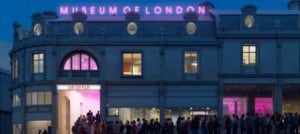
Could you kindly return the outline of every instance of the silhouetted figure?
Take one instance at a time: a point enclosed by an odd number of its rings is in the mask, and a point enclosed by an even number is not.
[[[226,134],[231,134],[231,129],[232,125],[231,127],[232,123],[232,120],[231,122],[230,116],[227,116],[225,120],[225,124]]]
[[[42,134],[48,134],[47,130],[45,128]]]

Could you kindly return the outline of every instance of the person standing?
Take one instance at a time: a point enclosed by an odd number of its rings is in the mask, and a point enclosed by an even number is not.
[[[244,114],[242,114],[240,120],[240,130],[241,134],[244,134],[245,130],[245,118]]]
[[[233,117],[232,124],[232,128],[233,134],[237,134],[238,130],[238,123],[239,125],[238,121],[239,123],[237,115],[234,114]]]
[[[199,121],[199,116],[195,116],[191,123],[191,128],[192,134],[199,134],[199,124],[200,126]]]
[[[246,128],[247,134],[253,134],[253,127],[254,129],[253,124],[254,126],[252,115],[249,113],[248,112],[246,119],[245,118]]]
[[[232,125],[231,127],[232,123],[232,122],[229,115],[228,115],[225,120],[225,124],[226,134],[231,134],[231,129]]]
[[[208,123],[208,134],[213,134],[214,127],[214,123],[211,117],[210,116]]]
[[[45,128],[42,134],[48,134],[47,130]]]

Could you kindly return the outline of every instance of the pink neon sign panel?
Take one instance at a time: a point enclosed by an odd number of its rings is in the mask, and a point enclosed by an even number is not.
[[[106,6],[98,6],[95,5],[91,6],[60,6],[59,9],[59,14],[62,15],[68,15],[72,14],[76,12],[82,12],[88,15],[119,15],[126,14],[133,11],[139,13],[146,15],[181,15],[187,12],[195,12],[199,14],[205,14],[206,10],[205,6],[184,6],[180,5],[172,6],[162,6],[158,5],[152,6]]]

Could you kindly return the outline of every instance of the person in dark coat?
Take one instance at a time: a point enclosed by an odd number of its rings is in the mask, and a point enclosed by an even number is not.
[[[48,134],[47,130],[45,128],[42,134]]]
[[[227,116],[225,120],[225,124],[226,134],[231,134],[232,120],[231,122],[230,116]]]

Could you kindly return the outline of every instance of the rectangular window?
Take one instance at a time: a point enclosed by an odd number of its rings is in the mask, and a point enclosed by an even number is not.
[[[33,72],[36,73],[43,73],[44,71],[44,54],[42,53],[34,53],[33,56]]]
[[[18,65],[18,59],[13,59],[13,64],[12,62],[13,66],[12,64],[13,69],[12,67],[12,72],[13,78],[18,78],[18,68],[19,70]]]
[[[45,93],[43,92],[38,92],[38,100],[37,98],[38,102],[37,100],[38,104],[38,105],[42,105],[45,104]]]
[[[242,49],[243,53],[243,65],[246,66],[255,66],[256,64],[256,46],[251,44],[247,44],[243,46],[243,51]]]
[[[32,105],[31,100],[32,102],[32,98],[31,93],[26,93],[26,104],[28,105]]]
[[[19,95],[15,94],[13,97],[13,107],[16,107],[21,106],[21,101]]]
[[[28,132],[25,134],[38,134],[40,129],[41,131],[42,129],[42,133],[45,129],[47,132],[48,133],[50,133],[48,129],[49,127],[50,125],[51,127],[51,121],[49,120],[38,120],[34,121],[27,121],[26,127],[27,129],[26,131]]]
[[[198,52],[196,51],[185,51],[184,54],[184,73],[198,73],[198,65],[199,61],[198,60]]]
[[[21,125],[20,123],[16,124],[13,124],[13,134],[21,134],[22,130]]]
[[[51,98],[52,100],[52,96],[51,92],[30,92],[26,93],[26,104],[29,105],[50,105],[52,103]]]
[[[37,92],[32,92],[32,93],[31,97],[32,95],[31,101],[32,106],[33,105],[37,105],[38,104],[37,101],[38,101],[37,96]]]
[[[142,74],[142,54],[140,53],[123,53],[123,76],[141,76]]]
[[[48,104],[46,105],[51,104],[52,104],[52,96],[51,92],[45,92],[45,104]]]
[[[111,116],[118,116],[119,115],[119,111],[118,108],[108,108],[108,115]]]

